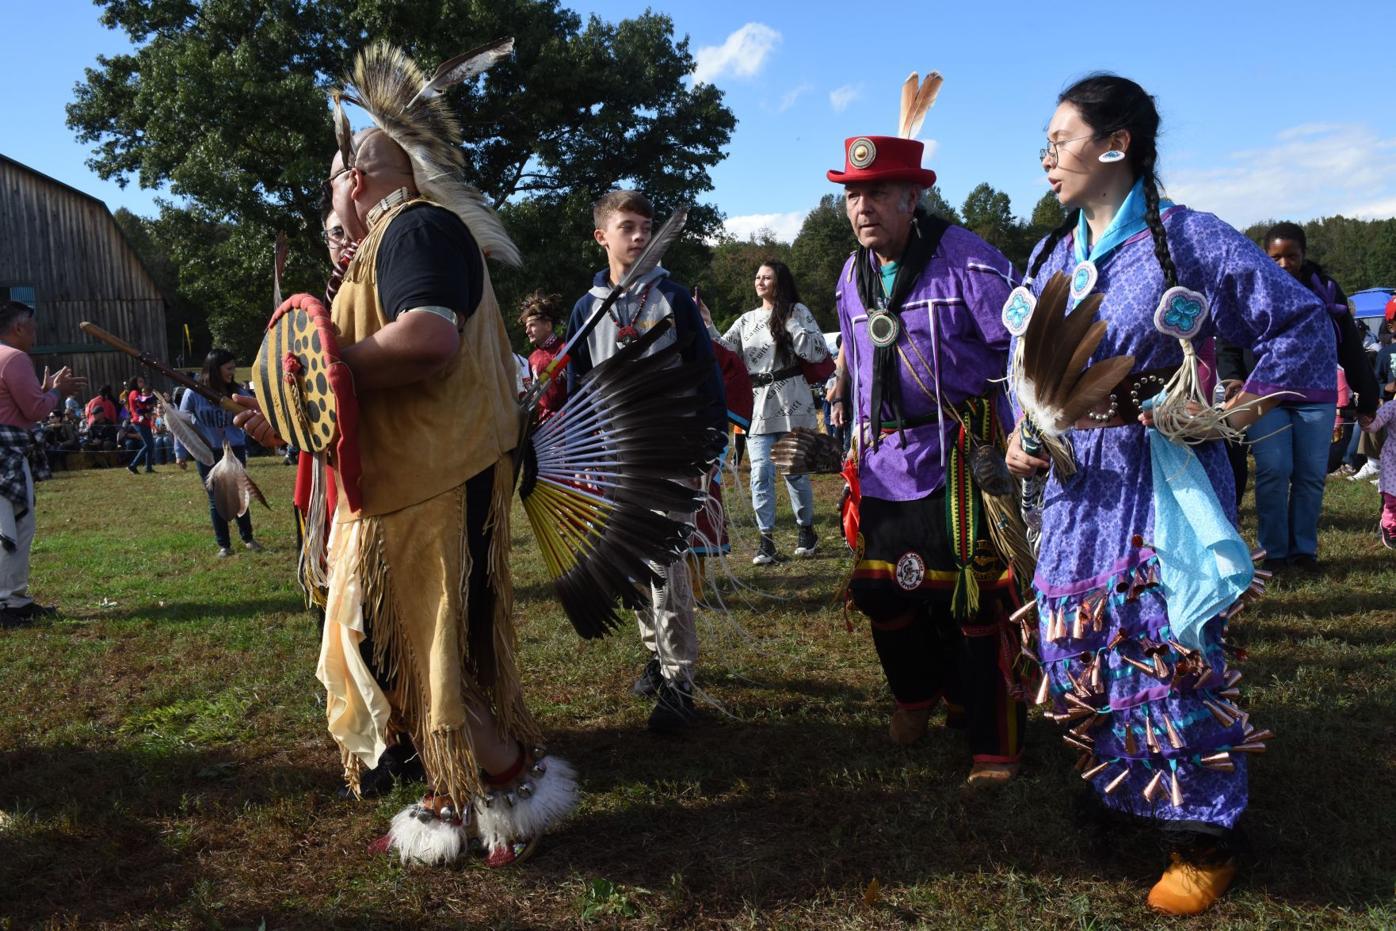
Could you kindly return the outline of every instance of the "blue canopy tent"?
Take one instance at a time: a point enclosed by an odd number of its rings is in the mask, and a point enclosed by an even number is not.
[[[1354,317],[1359,318],[1384,317],[1385,306],[1396,293],[1396,288],[1384,287],[1378,287],[1361,291],[1349,296],[1349,302],[1353,310]]]

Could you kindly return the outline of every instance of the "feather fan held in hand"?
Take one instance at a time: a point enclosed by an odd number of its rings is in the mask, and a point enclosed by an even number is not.
[[[1015,357],[1010,375],[1017,398],[1062,476],[1075,473],[1065,435],[1088,411],[1101,404],[1134,366],[1133,355],[1116,356],[1087,365],[1106,333],[1106,323],[1095,318],[1104,294],[1090,294],[1067,315],[1069,278],[1057,272],[1044,287],[1021,340],[1021,360]]]
[[[634,609],[649,603],[648,585],[660,581],[648,563],[666,565],[678,559],[688,546],[691,527],[663,512],[695,512],[703,495],[680,481],[705,475],[726,441],[723,435],[707,426],[699,413],[707,404],[696,390],[710,375],[710,364],[682,363],[678,344],[644,355],[673,324],[668,317],[588,373],[559,412],[540,425],[525,448],[520,495],[559,600],[580,636],[590,640],[619,626],[618,605]]]
[[[843,468],[843,451],[835,439],[830,435],[807,428],[794,428],[788,432],[771,448],[771,459],[776,469],[783,474],[794,475],[813,473],[840,474]]]

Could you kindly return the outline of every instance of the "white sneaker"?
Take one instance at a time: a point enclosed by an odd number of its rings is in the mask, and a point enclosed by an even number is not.
[[[1349,477],[1349,481],[1356,481],[1373,478],[1379,471],[1375,463],[1369,458],[1359,470]]]

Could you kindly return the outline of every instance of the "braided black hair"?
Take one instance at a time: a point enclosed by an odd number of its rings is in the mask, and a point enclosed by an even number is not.
[[[1068,212],[1063,222],[1049,233],[1031,265],[1027,277],[1027,281],[1034,281],[1046,260],[1062,240],[1078,225],[1080,212],[1078,208]]]
[[[1094,73],[1074,83],[1059,95],[1058,104],[1070,103],[1077,108],[1086,124],[1094,130],[1098,139],[1122,130],[1131,134],[1127,159],[1137,179],[1142,179],[1146,206],[1145,218],[1153,240],[1155,254],[1164,275],[1166,289],[1178,285],[1177,270],[1171,256],[1159,210],[1159,193],[1156,166],[1158,154],[1157,139],[1161,120],[1153,97],[1134,81],[1108,73]],[[1058,237],[1043,248],[1044,253],[1055,247]],[[1041,255],[1031,275],[1040,268]]]

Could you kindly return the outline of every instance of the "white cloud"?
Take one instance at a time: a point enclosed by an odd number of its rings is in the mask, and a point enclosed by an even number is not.
[[[800,96],[812,89],[814,85],[807,83],[803,83],[788,91],[784,94],[776,108],[777,112],[786,112],[793,106]]]
[[[736,77],[752,77],[760,71],[770,53],[781,40],[781,34],[763,23],[749,22],[729,35],[722,45],[701,47],[694,53],[695,67],[692,76],[695,83],[712,83],[717,79],[729,74]]]
[[[1229,153],[1220,167],[1204,170],[1183,170],[1165,179],[1171,198],[1196,209],[1214,212],[1238,228],[1267,219],[1303,220],[1339,214],[1369,218],[1396,216],[1396,137],[1382,138],[1372,127],[1362,124],[1304,124],[1277,133],[1272,145]]]
[[[724,224],[725,232],[739,240],[746,240],[766,229],[779,241],[791,243],[798,233],[807,214],[806,210],[784,213],[767,213],[728,217]]]
[[[830,92],[829,97],[830,104],[836,112],[842,112],[861,94],[861,89],[852,85],[844,85]]]

